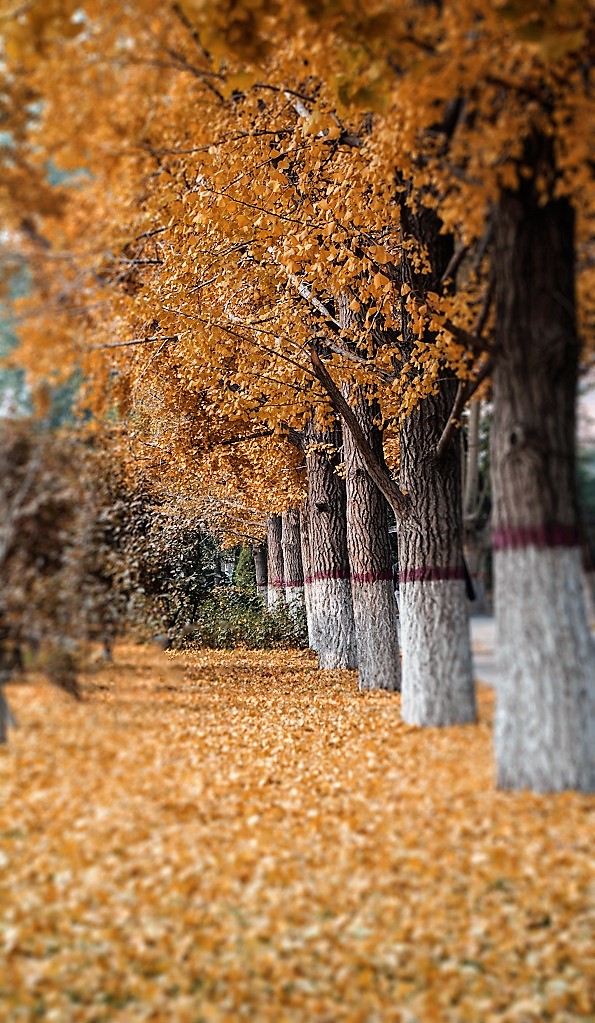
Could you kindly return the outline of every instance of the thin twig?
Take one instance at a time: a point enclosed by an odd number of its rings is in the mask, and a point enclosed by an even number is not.
[[[151,365],[158,357],[167,344],[171,341],[177,341],[178,339],[177,334],[176,336],[164,338],[156,351],[151,356],[143,368],[135,383],[133,390],[133,404],[135,403],[136,397],[136,392],[141,381],[147,372]]]
[[[442,286],[449,279],[454,277],[462,261],[469,250],[469,246],[466,244],[461,244],[455,251],[448,264],[441,278],[440,283]]]
[[[484,381],[491,373],[494,365],[492,359],[488,358],[476,375],[472,380],[460,382],[449,418],[436,447],[436,459],[442,459],[455,430],[460,426],[459,418],[466,404]]]
[[[447,317],[442,322],[442,326],[459,341],[475,354],[479,355],[485,353],[485,344],[482,342],[481,335],[487,322],[493,296],[493,289],[491,283],[486,292],[475,323],[471,331],[468,331],[460,327]]]
[[[118,342],[108,343],[101,345],[90,346],[86,351],[93,351],[130,346],[163,342],[177,341],[179,336],[175,335],[164,338],[159,336],[155,337],[139,338]]]

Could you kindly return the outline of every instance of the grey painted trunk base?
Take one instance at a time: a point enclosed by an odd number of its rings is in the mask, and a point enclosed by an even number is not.
[[[573,789],[592,792],[595,788],[595,651],[586,615],[580,550],[573,548],[531,547],[494,552],[498,677],[496,692],[495,745],[498,786],[502,788],[527,788],[540,793]]]
[[[285,593],[283,585],[269,585],[267,589],[268,596],[267,599],[268,608],[271,612],[277,607],[285,603]]]
[[[4,687],[0,683],[0,743],[7,743],[8,729],[17,727],[17,722],[11,710],[4,692]]]
[[[590,623],[595,622],[595,573],[592,569],[588,571],[584,570],[584,585],[585,601],[587,616]]]
[[[402,664],[402,716],[405,723],[422,726],[445,726],[476,721],[476,711],[467,603],[464,580],[433,580],[400,583],[399,595],[403,657]]]
[[[309,585],[313,636],[321,669],[353,669],[357,667],[357,657],[355,637],[355,629],[350,581],[346,579],[313,580]]]
[[[304,612],[305,608],[305,593],[304,586],[289,586],[285,585],[285,599],[290,613],[294,612],[298,615]]]
[[[266,607],[268,603],[268,585],[257,585],[257,593],[258,597],[262,600]]]
[[[312,606],[312,601],[311,584],[305,582],[304,589],[304,598],[308,636],[309,648],[315,652],[317,649],[317,644],[316,623]]]
[[[397,628],[397,606],[391,580],[379,580],[372,582],[352,582],[352,595],[357,641],[357,649],[360,690],[380,690],[399,691],[401,687],[401,670]]]

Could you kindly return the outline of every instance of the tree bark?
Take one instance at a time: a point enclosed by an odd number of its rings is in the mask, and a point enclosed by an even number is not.
[[[309,505],[306,497],[300,509],[300,534],[302,561],[304,578],[304,598],[309,644],[312,650],[317,650],[317,639],[315,630],[316,622],[311,602],[312,590],[312,559],[310,537]]]
[[[595,660],[584,600],[575,465],[575,402],[580,345],[575,319],[573,210],[565,199],[542,201],[533,179],[524,181],[516,193],[504,193],[496,210],[493,261],[495,283],[497,364],[494,379],[494,420],[492,437],[493,533],[497,637],[499,657],[495,743],[498,785],[503,788],[528,788],[538,791],[595,789]],[[554,178],[550,143],[537,136],[528,145],[527,161],[546,181]]]
[[[404,422],[401,432],[401,486],[410,494],[411,510],[398,524],[400,621],[403,651],[402,674],[402,716],[407,723],[428,726],[441,726],[474,721],[476,713],[462,549],[463,538],[460,457],[460,445],[455,441],[449,445],[443,458],[438,460],[435,453],[442,426],[447,420],[457,389],[456,380],[441,380],[437,394],[426,398]]]
[[[463,502],[464,511],[466,516],[472,516],[475,511],[478,499],[479,483],[480,428],[481,412],[481,402],[476,399],[470,402],[469,411],[469,419],[467,431],[467,449],[465,463],[465,480]]]
[[[304,610],[304,576],[301,547],[300,515],[299,508],[291,508],[282,513],[282,543],[284,566],[284,576],[285,598],[289,608],[299,615]]]
[[[257,594],[266,605],[268,601],[267,566],[267,546],[265,541],[262,544],[253,546],[252,550],[255,567],[255,574]]]
[[[16,727],[17,723],[13,715],[5,695],[3,685],[0,683],[0,744],[5,744],[8,740],[8,731],[9,727]]]
[[[399,599],[402,650],[402,717],[407,723],[425,726],[441,726],[474,721],[476,712],[463,557],[463,529],[461,479],[461,447],[457,435],[443,442],[444,427],[449,421],[458,390],[457,381],[443,370],[436,382],[435,393],[423,399],[401,427],[401,489],[409,494],[409,512],[398,519]],[[402,282],[410,287],[420,302],[428,291],[439,292],[454,251],[452,238],[442,232],[442,223],[433,208],[402,206],[403,236],[425,254],[422,262],[404,246],[401,264]],[[402,355],[407,361],[418,344],[404,307],[402,311]]]
[[[474,593],[472,612],[476,614],[483,614],[487,613],[486,592],[486,569],[490,548],[490,530],[486,520],[480,476],[480,446],[481,402],[478,398],[470,402],[465,462],[463,505],[464,541],[464,552],[467,565],[472,581]]]
[[[280,604],[285,602],[284,579],[284,568],[282,542],[282,523],[281,516],[275,514],[269,516],[267,520],[267,565],[268,587],[268,606],[271,611]]]
[[[315,432],[311,426],[306,433],[306,460],[308,476],[308,514],[310,561],[310,574],[305,580],[312,621],[312,628],[321,669],[355,668],[357,663],[354,619],[346,535],[346,506],[345,483],[335,472],[336,452],[340,442],[340,433],[336,432]]]
[[[401,670],[397,626],[397,607],[394,595],[386,503],[384,498],[366,470],[350,431],[345,429],[344,436],[347,506],[347,536],[358,660],[360,690],[381,689],[395,691],[400,690]],[[361,393],[352,396],[352,406],[362,429],[379,462],[383,463],[381,432],[374,423],[374,413],[378,411]]]

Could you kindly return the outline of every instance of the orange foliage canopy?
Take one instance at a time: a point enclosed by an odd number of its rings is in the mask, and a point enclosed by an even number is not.
[[[51,373],[80,364],[90,385],[87,400],[96,412],[117,408],[128,421],[131,446],[158,478],[195,479],[198,491],[223,478],[227,488],[257,491],[264,508],[286,504],[288,446],[257,439],[301,428],[314,407],[327,407],[307,356],[312,341],[323,345],[337,382],[362,385],[378,395],[385,423],[405,414],[432,388],[444,364],[470,380],[481,372],[491,341],[486,285],[490,211],[501,188],[511,188],[523,173],[523,141],[535,128],[553,135],[558,173],[553,189],[571,194],[579,212],[580,310],[583,332],[589,341],[595,324],[592,300],[593,151],[595,120],[588,84],[595,15],[592,2],[421,4],[407,0],[280,5],[192,0],[159,6],[140,0],[124,7],[100,0],[77,3],[33,3],[2,23],[11,75],[44,101],[28,142],[32,154],[71,173],[66,212],[37,218],[29,250],[43,290],[27,307],[21,359],[31,371]],[[463,256],[440,292],[419,294],[402,281],[401,257],[422,269],[426,256],[418,242],[404,235],[399,211],[404,200],[411,214],[434,205]],[[346,295],[353,322],[340,324],[333,300]],[[405,315],[416,341],[404,354],[400,336]],[[298,474],[291,500],[300,494]]]

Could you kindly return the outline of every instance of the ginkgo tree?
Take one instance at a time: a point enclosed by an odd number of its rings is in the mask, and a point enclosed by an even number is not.
[[[398,369],[403,356],[398,338],[390,345],[388,324],[401,322],[394,314],[396,288],[387,268],[398,232],[395,203],[366,177],[366,159],[351,160],[362,144],[359,134],[341,129],[317,131],[322,117],[304,119],[308,97],[304,85],[289,92],[271,85],[272,96],[281,98],[277,110],[262,102],[259,85],[243,104],[239,95],[225,108],[219,101],[203,133],[211,145],[167,148],[150,142],[145,147],[160,154],[160,174],[153,192],[147,190],[141,209],[148,222],[138,225],[120,260],[106,271],[126,282],[127,335],[145,327],[149,286],[158,305],[149,336],[137,341],[155,345],[155,354],[146,359],[142,348],[132,356],[144,362],[142,370],[129,367],[127,373],[149,381],[144,365],[170,367],[173,382],[164,386],[180,404],[179,360],[184,358],[195,389],[204,373],[219,373],[222,381],[235,371],[239,378],[224,399],[227,405],[239,402],[249,414],[269,416],[272,408],[281,407],[299,423],[309,412],[308,368],[303,365],[303,349],[317,321],[305,315],[301,331],[295,323],[295,299],[306,301],[310,313],[322,314],[325,328],[339,324],[313,291],[324,287],[326,294],[350,286],[354,293],[351,307],[368,309],[358,337],[339,343],[323,335],[324,348],[346,363],[355,384],[381,381],[392,386],[384,395],[384,414],[407,411],[423,387],[431,391],[439,364],[437,343],[429,367],[422,343],[410,350],[405,374]],[[466,689],[472,689],[466,615],[459,612],[448,627],[435,628],[431,644],[419,615],[410,617],[414,632],[406,661],[405,694],[409,677],[423,681],[425,669],[436,691],[446,698],[454,668],[443,647],[467,649],[462,662]],[[388,631],[394,630],[388,552],[384,540],[384,563],[376,568],[378,579],[371,580],[371,567],[359,564],[351,579],[379,590]],[[439,712],[440,701],[422,696],[423,711],[411,707],[411,719],[423,723],[444,723],[470,717],[468,706]],[[441,573],[454,572],[459,608],[463,607],[460,544],[452,565],[430,566],[432,587],[444,592]],[[336,574],[348,572],[346,565],[324,566],[315,571],[337,589],[348,587]],[[264,381],[275,386],[264,403],[245,391],[248,376],[260,390]],[[264,194],[273,174],[272,195],[263,206],[252,201],[260,180]],[[383,345],[370,345],[374,322],[385,322]],[[378,650],[376,676],[386,675],[386,649]],[[358,195],[367,215],[353,224],[353,209]],[[101,312],[99,335],[119,321]],[[220,138],[213,146],[213,132],[220,123]],[[159,177],[166,171],[169,179],[165,189]],[[399,665],[393,639],[393,663]],[[270,375],[271,357],[277,377]],[[106,339],[106,348],[120,344]],[[370,620],[379,619],[379,606]],[[451,643],[456,630],[461,639]],[[122,300],[115,307],[121,316]]]

